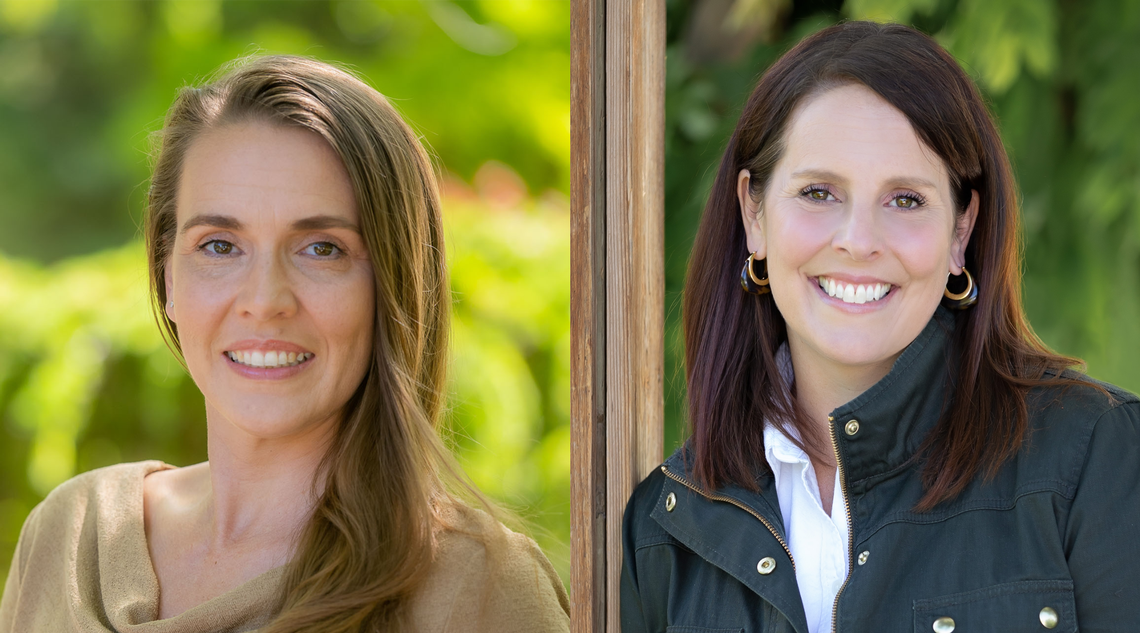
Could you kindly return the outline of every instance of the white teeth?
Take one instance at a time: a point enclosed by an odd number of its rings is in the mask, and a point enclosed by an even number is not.
[[[292,366],[298,365],[312,357],[312,353],[290,353],[272,351],[263,353],[258,351],[232,351],[226,353],[229,358],[235,362],[249,366],[261,368],[270,368]]]
[[[820,277],[818,281],[819,285],[829,296],[838,298],[847,303],[861,304],[882,299],[891,290],[891,285],[879,283],[866,285],[844,284],[833,279]]]

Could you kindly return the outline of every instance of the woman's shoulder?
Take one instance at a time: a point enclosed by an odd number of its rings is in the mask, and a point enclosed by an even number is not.
[[[440,512],[440,524],[435,533],[435,551],[426,582],[414,601],[413,616],[417,630],[444,631],[569,631],[569,601],[561,579],[533,539],[509,529],[485,511],[454,502]]]
[[[163,461],[148,461],[118,464],[88,471],[75,476],[54,488],[33,511],[39,526],[58,519],[74,524],[77,513],[84,514],[93,509],[120,506],[126,499],[133,499],[141,494],[142,482],[148,473],[169,468]]]
[[[623,530],[627,535],[634,534],[642,534],[646,529],[657,531],[656,522],[648,520],[655,507],[659,504],[660,498],[667,478],[664,474],[664,468],[671,463],[684,468],[680,461],[685,447],[678,449],[668,460],[652,470],[635,488],[627,502],[623,520]]]
[[[31,512],[24,522],[13,558],[8,587],[59,587],[64,579],[74,579],[77,566],[91,565],[103,552],[107,543],[100,543],[100,533],[120,531],[131,526],[129,513],[141,504],[142,481],[146,474],[167,467],[163,462],[151,461],[116,465],[85,472],[64,482],[51,491]],[[47,603],[59,597],[50,591],[33,593]]]
[[[1113,384],[1097,380],[1082,373],[1067,371],[1060,376],[1064,380],[1036,387],[1029,392],[1027,403],[1031,418],[1031,432],[1050,431],[1073,437],[1092,432],[1095,427],[1105,422],[1112,423],[1117,420],[1126,423],[1135,418],[1135,413],[1140,407],[1140,397]]]
[[[1061,376],[1068,380],[1064,383],[1036,387],[1030,392],[1026,402],[1029,414],[1029,426],[1019,470],[1041,478],[1046,471],[1052,479],[1063,484],[1066,494],[1073,494],[1090,469],[1113,468],[1113,462],[1140,451],[1140,398],[1124,389],[1075,372],[1066,372]]]
[[[535,542],[525,535],[512,531],[485,511],[460,503],[452,503],[439,512],[440,522],[435,533],[436,544],[434,562],[438,566],[466,563],[485,567],[492,565],[511,567],[537,562],[541,564],[549,564]]]

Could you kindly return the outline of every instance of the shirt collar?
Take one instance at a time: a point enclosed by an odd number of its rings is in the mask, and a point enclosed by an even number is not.
[[[775,461],[789,464],[810,463],[809,457],[795,442],[801,438],[794,426],[789,426],[787,434],[776,426],[765,421],[763,433],[763,438],[766,458],[773,470],[777,470]],[[777,367],[786,384],[791,385],[794,381],[794,371],[787,342],[783,342],[777,350],[776,359]]]

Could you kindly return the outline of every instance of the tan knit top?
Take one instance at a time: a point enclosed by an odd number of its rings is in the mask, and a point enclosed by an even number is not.
[[[254,631],[270,621],[283,568],[277,567],[220,596],[169,619],[157,620],[159,587],[148,553],[143,516],[143,479],[148,473],[169,467],[158,460],[113,466],[85,473],[59,486],[30,514],[22,530],[0,605],[0,632],[49,632],[192,633]],[[521,632],[569,631],[569,604],[565,589],[549,562],[530,538],[511,532],[479,510],[463,510],[450,519],[457,529],[445,529],[437,534],[437,547],[428,579],[409,607],[413,631],[434,632],[486,631]]]

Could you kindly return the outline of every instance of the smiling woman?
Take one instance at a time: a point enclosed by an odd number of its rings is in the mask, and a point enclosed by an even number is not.
[[[479,500],[441,443],[436,430],[443,404],[450,293],[445,270],[437,186],[430,161],[414,134],[382,96],[348,73],[310,59],[265,56],[240,64],[212,84],[183,90],[168,114],[150,190],[146,231],[152,298],[159,323],[205,398],[209,461],[180,469],[155,461],[120,465],[89,472],[61,485],[31,513],[24,526],[0,606],[0,631],[326,631],[567,631],[567,600],[561,581],[532,540],[505,529],[490,506],[480,511],[456,495]]]
[[[306,435],[313,448],[328,445],[341,410],[363,379],[370,361],[374,326],[375,294],[371,258],[359,227],[360,220],[349,176],[331,146],[311,130],[252,121],[203,132],[187,150],[182,170],[177,214],[180,222],[164,272],[165,313],[177,331],[188,370],[207,397],[207,419],[217,416],[255,438]],[[305,382],[306,391],[283,398],[298,380]]]
[[[1025,319],[1021,304],[1017,194],[1004,148],[976,88],[950,55],[930,38],[906,26],[851,22],[814,33],[767,70],[746,104],[720,164],[691,257],[683,307],[691,439],[638,487],[625,511],[621,614],[624,631],[823,631],[1085,630],[1129,629],[1140,592],[1134,527],[1140,520],[1140,439],[1140,399],[1069,369],[1079,363],[1045,349]]]

